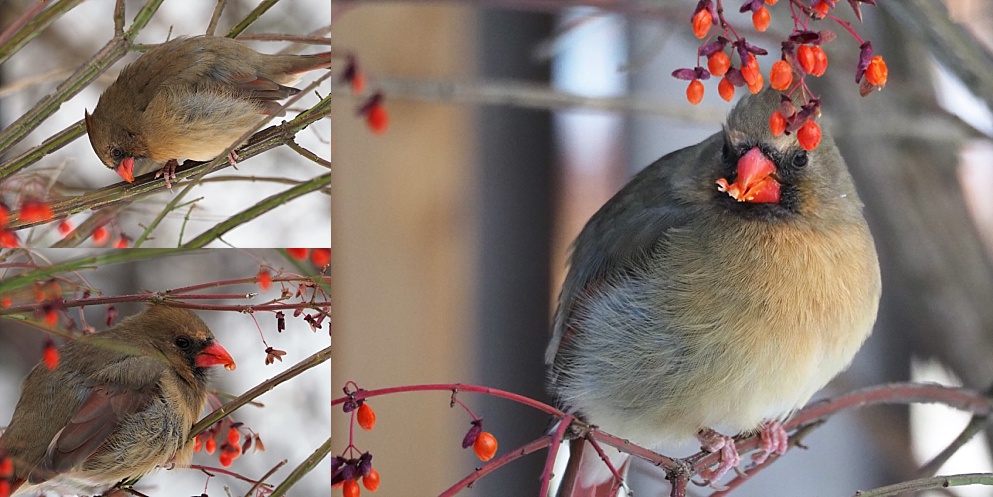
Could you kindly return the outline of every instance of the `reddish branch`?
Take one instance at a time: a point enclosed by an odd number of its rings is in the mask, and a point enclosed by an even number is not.
[[[542,411],[563,420],[554,431],[515,449],[480,467],[441,494],[445,497],[454,495],[489,473],[528,454],[550,447],[542,477],[541,495],[546,495],[551,477],[551,468],[560,443],[571,426],[582,436],[640,458],[664,469],[672,485],[671,497],[684,496],[689,480],[701,471],[718,463],[719,454],[702,452],[683,459],[670,458],[578,422],[570,415],[549,405],[524,396],[501,390],[467,384],[428,384],[403,386],[373,390],[357,390],[332,401],[332,406],[342,404],[350,399],[359,400],[378,396],[419,391],[437,391],[470,392],[504,398]],[[980,416],[990,415],[993,410],[993,399],[978,392],[962,388],[948,387],[936,384],[892,383],[867,388],[810,404],[785,422],[782,427],[792,434],[790,448],[797,446],[806,435],[830,417],[843,411],[884,404],[937,403]],[[768,466],[779,457],[771,456],[763,463],[747,469],[729,483],[727,492],[737,487],[745,480]],[[759,449],[761,441],[757,434],[736,436],[736,446],[742,454]]]

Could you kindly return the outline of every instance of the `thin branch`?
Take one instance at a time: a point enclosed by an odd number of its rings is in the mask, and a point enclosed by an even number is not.
[[[226,403],[196,423],[190,431],[190,440],[207,429],[212,425],[258,397],[270,391],[277,386],[326,361],[331,358],[331,346],[329,346],[303,360],[281,373],[259,384],[233,400]]]
[[[327,45],[331,45],[331,39],[326,37],[286,34],[276,33],[274,34],[242,34],[237,36],[237,40],[254,41],[281,42],[286,41],[305,44]]]
[[[268,478],[269,478],[277,471],[288,462],[286,459],[283,459],[273,467],[266,473],[245,493],[244,497],[251,497],[253,493],[261,487]]]
[[[30,7],[0,35],[0,65],[64,14],[77,6],[83,0],[66,0],[57,3],[43,12],[37,13],[49,2],[41,1]]]
[[[332,174],[328,173],[300,184],[283,192],[271,196],[232,216],[183,245],[184,248],[202,248],[225,233],[267,212],[303,195],[322,189],[331,183]]]
[[[278,3],[279,0],[264,0],[244,18],[233,27],[229,31],[226,35],[227,37],[234,38],[239,35],[267,11]]]
[[[921,492],[926,490],[941,489],[949,487],[972,485],[980,485],[993,486],[993,474],[985,473],[973,473],[934,477],[908,481],[882,487],[867,491],[859,491],[853,494],[857,497],[883,497],[902,494],[906,492]]]
[[[293,470],[283,482],[273,490],[269,497],[281,497],[304,476],[316,467],[318,463],[326,457],[330,453],[332,446],[332,440],[330,436],[322,445],[315,450],[312,454]]]
[[[205,34],[209,36],[214,36],[217,24],[225,6],[227,0],[217,0],[217,3],[213,12],[207,28]]]

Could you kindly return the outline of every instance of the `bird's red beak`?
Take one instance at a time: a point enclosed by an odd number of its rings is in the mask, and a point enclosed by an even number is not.
[[[125,157],[118,166],[115,170],[124,180],[130,183],[134,181],[133,173],[135,157]]]
[[[195,358],[196,367],[209,367],[218,365],[222,365],[229,370],[236,370],[236,363],[230,355],[220,344],[213,342],[202,350]]]
[[[717,179],[718,191],[726,192],[732,197],[740,202],[765,203],[775,203],[780,201],[780,185],[772,175],[776,170],[774,164],[758,147],[754,147],[739,159],[737,166],[737,177],[735,183],[729,184],[725,178]]]

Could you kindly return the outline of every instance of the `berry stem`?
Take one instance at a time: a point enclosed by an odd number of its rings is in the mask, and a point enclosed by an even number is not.
[[[453,408],[455,404],[457,404],[466,410],[471,417],[472,417],[474,421],[478,421],[480,418],[476,416],[472,410],[465,404],[457,398],[458,390],[456,389],[452,391],[451,401]]]
[[[736,41],[740,39],[738,34],[731,24],[727,22],[724,16],[724,9],[722,0],[716,0],[716,12],[717,12],[720,25],[725,35],[729,34],[734,37],[732,38]]]

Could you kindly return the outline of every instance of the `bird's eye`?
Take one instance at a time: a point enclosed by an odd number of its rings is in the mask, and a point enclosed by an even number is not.
[[[113,148],[112,150],[111,148],[111,155],[114,161],[119,161],[123,159],[125,155],[123,151],[121,149],[117,148]]]
[[[801,152],[793,156],[792,164],[794,168],[802,168],[806,166],[808,162],[808,157],[806,152]]]
[[[191,343],[190,339],[184,336],[180,336],[174,340],[174,344],[179,348],[184,350],[190,347]]]

